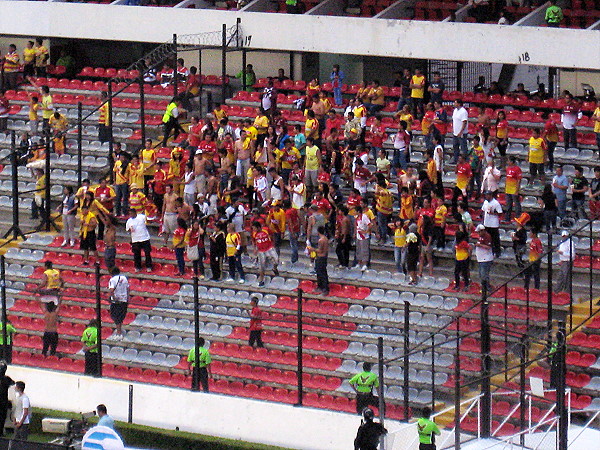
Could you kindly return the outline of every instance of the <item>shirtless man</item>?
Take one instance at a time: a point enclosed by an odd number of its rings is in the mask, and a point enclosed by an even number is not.
[[[196,183],[196,194],[202,194],[206,193],[207,168],[211,165],[210,160],[204,157],[202,150],[197,150],[193,160],[194,172]]]
[[[309,246],[309,251],[316,253],[315,266],[318,288],[313,292],[323,295],[329,295],[329,283],[327,269],[327,260],[329,249],[329,241],[325,234],[325,226],[319,226],[317,230],[318,234],[317,248]]]
[[[177,216],[176,205],[177,195],[174,191],[172,185],[165,185],[165,192],[163,201],[162,220],[163,224],[161,234],[164,234],[165,242],[165,246],[167,245],[170,239],[170,235],[177,229]]]
[[[235,141],[234,148],[234,159],[237,163],[236,170],[236,174],[240,179],[242,185],[246,185],[247,177],[247,173],[250,166],[250,157],[253,153],[253,141],[248,136],[246,130],[241,130],[239,139]]]
[[[178,197],[175,201],[176,218],[179,219],[179,218],[183,219],[186,223],[190,223],[190,219],[192,211],[192,207],[184,203],[182,198]]]
[[[44,314],[44,321],[45,325],[43,337],[43,344],[42,355],[47,356],[49,350],[49,355],[55,355],[58,342],[58,334],[57,330],[58,324],[58,319],[60,303],[60,297],[57,305],[53,302],[46,302],[46,310]]]
[[[398,186],[399,190],[402,187],[406,187],[410,190],[416,188],[418,179],[416,174],[414,173],[414,169],[412,166],[408,166],[405,172],[399,176],[399,181]]]

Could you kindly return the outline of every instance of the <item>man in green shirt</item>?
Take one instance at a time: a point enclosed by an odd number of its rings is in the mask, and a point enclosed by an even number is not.
[[[363,362],[363,371],[353,376],[349,381],[351,386],[357,394],[356,399],[357,402],[356,407],[357,414],[361,415],[365,407],[372,406],[379,407],[379,398],[373,394],[373,388],[379,387],[379,381],[377,375],[372,372],[372,364],[368,362]]]
[[[253,69],[253,64],[247,64],[245,71],[241,70],[234,78],[240,79],[242,83],[242,88],[248,92],[253,92],[254,90],[253,86],[256,82],[256,75]]]
[[[561,7],[556,5],[556,0],[550,0],[551,5],[546,9],[545,18],[546,22],[549,27],[559,27],[560,23],[563,19],[563,13]]]
[[[100,364],[98,352],[98,324],[96,320],[92,318],[89,322],[87,327],[82,334],[81,341],[84,345],[85,361],[85,370],[84,372],[86,375],[99,376],[99,364]]]
[[[12,354],[13,338],[16,330],[7,318],[6,336],[7,334],[6,351],[5,350],[4,341],[3,324],[0,319],[0,355],[9,365],[12,361]]]
[[[440,435],[440,431],[437,425],[430,419],[431,413],[431,409],[428,407],[424,407],[422,410],[422,414],[417,423],[420,446],[419,444],[419,450],[436,450],[435,439],[435,435]]]
[[[196,359],[196,353],[195,346],[190,349],[187,360],[188,362],[188,374],[192,374],[192,389],[196,391],[199,387],[196,380],[199,380],[202,386],[204,392],[209,392],[208,378],[209,374],[208,368],[212,360],[209,350],[204,347],[205,343],[205,339],[201,337],[199,339],[199,357]]]

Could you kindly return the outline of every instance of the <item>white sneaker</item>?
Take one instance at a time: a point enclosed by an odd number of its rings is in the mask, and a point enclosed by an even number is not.
[[[361,271],[363,271],[363,272],[367,270],[367,266],[365,264],[363,267],[362,265]]]
[[[67,240],[63,240],[62,245],[61,243],[60,247],[66,247],[68,245],[69,241]]]
[[[76,243],[75,240],[71,240],[70,246],[75,247]]]
[[[245,282],[245,280],[243,279],[241,279],[237,282],[240,284],[244,284]]]
[[[227,282],[233,282],[236,281],[232,278],[228,278],[224,281]]]

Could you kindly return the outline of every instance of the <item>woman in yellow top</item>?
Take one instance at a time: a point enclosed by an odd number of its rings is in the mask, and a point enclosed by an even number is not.
[[[388,224],[388,226],[394,233],[394,256],[397,273],[401,273],[405,272],[406,246],[406,231],[403,220],[398,218],[393,222]]]
[[[371,89],[371,88],[366,81],[362,81],[361,86],[361,87],[357,90],[356,99],[363,103],[368,103],[369,94]]]
[[[140,152],[139,158],[141,162],[143,168],[144,184],[144,192],[147,196],[148,192],[148,184],[153,178],[156,171],[156,164],[157,158],[155,150],[152,147],[152,139],[146,139],[146,143],[145,147]]]
[[[591,118],[593,122],[594,126],[594,132],[596,136],[596,141],[598,149],[600,150],[600,106],[598,106],[595,110]]]
[[[538,175],[543,184],[545,181],[545,177],[544,164],[547,158],[546,153],[546,141],[540,136],[541,134],[539,129],[536,128],[532,130],[532,135],[529,140],[529,154],[528,158],[529,162],[529,170],[531,177],[530,182],[531,184]]]
[[[49,53],[47,48],[43,44],[43,38],[36,38],[35,52],[36,52],[35,62],[36,76],[41,77],[45,77],[47,74],[46,70],[47,62],[49,58]]]
[[[254,121],[253,126],[257,129],[256,143],[256,147],[260,148],[263,146],[265,138],[267,135],[267,130],[269,126],[269,120],[263,107],[259,107],[259,112]]]
[[[107,216],[110,214],[109,210],[103,206],[101,202],[95,199],[95,195],[92,189],[88,189],[85,193],[83,200],[80,206],[80,214],[83,214],[84,207],[86,208],[97,217],[100,214]]]
[[[183,155],[181,147],[175,147],[171,153],[171,158],[169,161],[168,179],[169,183],[173,186],[173,190],[179,197],[183,197],[183,179],[185,172],[185,163],[183,159]]]
[[[33,76],[35,72],[36,49],[33,48],[35,42],[31,41],[27,42],[26,47],[23,51],[23,62],[24,60],[23,75],[24,77]]]
[[[313,110],[308,110],[306,114],[307,118],[305,124],[305,135],[306,139],[310,138],[314,139],[318,139],[319,135],[319,124],[317,119]]]
[[[136,185],[140,187],[143,187],[145,183],[144,174],[144,168],[140,161],[139,157],[134,155],[131,160],[126,170],[128,182],[131,190],[131,186]]]
[[[60,274],[59,270],[53,268],[53,264],[52,261],[45,261],[45,270],[43,274],[42,282],[40,287],[35,291],[41,295],[49,295],[58,296],[58,295],[63,284]]]
[[[242,284],[245,282],[245,273],[241,262],[242,246],[242,242],[240,234],[235,231],[235,225],[231,223],[227,226],[226,245],[226,255],[228,259],[229,269],[229,278],[225,281],[232,282],[235,280],[236,270],[240,276],[239,283]]]

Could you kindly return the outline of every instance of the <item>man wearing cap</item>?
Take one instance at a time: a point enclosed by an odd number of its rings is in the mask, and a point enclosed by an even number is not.
[[[478,239],[475,245],[475,252],[479,267],[479,273],[482,291],[484,295],[490,294],[490,286],[489,282],[490,278],[490,271],[493,263],[494,257],[492,250],[492,242],[491,237],[485,226],[480,224],[476,228],[478,235]]]
[[[511,215],[513,211],[513,204],[516,217],[520,216],[521,212],[520,191],[520,186],[522,178],[522,170],[516,163],[516,158],[513,156],[509,156],[509,163],[506,168],[506,173],[505,192],[506,202],[505,221],[509,222],[511,219]]]
[[[363,371],[353,376],[349,381],[350,385],[356,393],[356,410],[358,414],[362,414],[363,409],[371,405],[377,407],[379,402],[378,397],[373,394],[373,388],[379,388],[379,380],[376,374],[371,371],[372,367],[372,364],[368,362],[363,362]]]
[[[515,255],[515,259],[519,268],[524,268],[523,257],[525,253],[527,238],[527,232],[525,228],[525,224],[530,221],[530,215],[527,213],[523,213],[518,217],[514,219],[514,220],[517,225],[517,227],[515,231],[511,233],[512,242]]]
[[[567,230],[563,230],[561,234],[562,240],[558,248],[560,269],[557,284],[555,291],[559,293],[562,292],[567,292],[571,283],[572,271],[572,262],[575,257],[575,246]]]
[[[494,196],[492,192],[488,190],[489,191],[485,191],[485,200],[482,206],[482,210],[484,214],[483,224],[491,237],[492,243],[492,250],[495,257],[500,257],[501,251],[501,247],[499,233],[500,218],[502,213],[502,208],[500,204]]]
[[[282,241],[286,228],[286,216],[285,212],[281,207],[280,200],[273,200],[271,204],[271,208],[267,216],[266,223],[270,231],[277,254],[280,255],[280,249]]]

